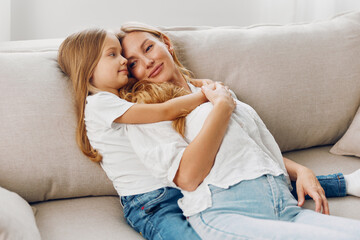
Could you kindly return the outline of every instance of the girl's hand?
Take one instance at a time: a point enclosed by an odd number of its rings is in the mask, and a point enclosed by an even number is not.
[[[234,99],[232,98],[231,94],[228,89],[216,81],[215,83],[209,84],[210,85],[205,85],[202,87],[202,91],[210,102],[214,105],[218,104],[222,104],[229,107],[231,111],[232,112],[235,108],[236,104]]]
[[[315,206],[315,211],[320,213],[322,208],[322,213],[325,214],[329,215],[329,207],[328,202],[325,196],[325,193],[314,173],[309,169],[304,167],[304,168],[299,171],[297,175],[296,188],[297,188],[298,200],[298,206],[303,206],[305,199],[305,195],[309,195],[315,202],[316,208]]]
[[[209,79],[192,79],[191,83],[196,87],[203,87],[201,86],[206,85],[214,83],[215,82]]]

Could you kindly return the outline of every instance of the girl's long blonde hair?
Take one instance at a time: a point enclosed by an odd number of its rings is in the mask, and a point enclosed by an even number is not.
[[[77,113],[77,123],[76,138],[79,146],[83,153],[95,162],[100,162],[102,158],[98,151],[92,148],[86,133],[85,121],[84,120],[85,114],[84,114],[86,102],[86,98],[90,93],[94,93],[98,91],[91,83],[91,78],[94,72],[94,70],[100,58],[103,46],[107,33],[104,29],[88,29],[71,35],[64,40],[60,46],[58,53],[58,63],[62,71],[71,79],[75,94],[75,98]]]
[[[120,90],[120,97],[121,97],[128,101],[142,103],[161,103],[176,97],[185,95],[191,93],[183,88],[170,83],[153,83],[146,81],[140,81],[136,83],[131,80],[127,87]],[[158,28],[141,23],[135,22],[130,22],[122,25],[121,30],[117,35],[117,36],[121,43],[126,34],[133,32],[145,32],[149,33],[153,35],[161,41],[164,42],[165,38],[173,47],[173,44],[168,36]],[[175,50],[171,54],[174,62],[179,71],[183,77],[186,81],[192,83],[192,76],[191,72],[182,65],[177,56]],[[173,121],[173,128],[183,136],[185,131],[185,118],[188,112],[184,112],[180,117]]]

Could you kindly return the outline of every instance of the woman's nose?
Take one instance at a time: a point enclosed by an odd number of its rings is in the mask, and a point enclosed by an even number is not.
[[[154,60],[150,58],[146,58],[145,60],[146,68],[149,68],[153,66],[154,62]]]

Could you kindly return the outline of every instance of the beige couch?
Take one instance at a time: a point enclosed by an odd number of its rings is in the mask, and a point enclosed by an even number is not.
[[[224,82],[232,88],[240,99],[254,107],[263,119],[287,157],[313,169],[316,174],[325,174],[339,172],[348,173],[360,167],[359,153],[345,153],[359,156],[342,156],[329,153],[330,148],[346,133],[360,105],[360,13],[350,13],[333,19],[314,23],[280,26],[254,26],[247,28],[228,27],[224,28],[198,27],[166,28],[174,43],[182,61],[199,78],[209,78]],[[112,185],[99,165],[92,162],[82,155],[75,142],[75,131],[76,119],[70,82],[58,70],[56,59],[58,46],[63,39],[5,42],[0,43],[0,117],[0,191],[0,239],[40,239],[58,239],[141,239],[140,235],[126,224],[117,194]],[[360,220],[360,198],[350,197],[329,199],[331,214]],[[349,144],[356,148],[360,141],[347,138],[336,150],[337,154],[343,153]],[[359,127],[352,127],[358,134],[351,133],[355,138],[360,136]],[[313,208],[313,201],[306,201],[306,208]]]

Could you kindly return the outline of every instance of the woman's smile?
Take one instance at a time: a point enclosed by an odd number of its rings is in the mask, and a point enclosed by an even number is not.
[[[163,63],[160,64],[154,67],[152,71],[151,71],[149,76],[147,77],[152,78],[153,78],[157,76],[163,69]]]

